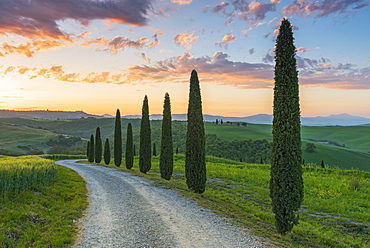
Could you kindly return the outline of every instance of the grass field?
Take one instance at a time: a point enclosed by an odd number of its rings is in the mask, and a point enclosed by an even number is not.
[[[204,194],[197,194],[189,192],[186,186],[184,175],[184,155],[175,155],[174,160],[174,174],[171,180],[167,181],[160,178],[158,166],[159,157],[153,157],[152,169],[146,174],[140,173],[138,169],[138,161],[136,157],[133,170],[120,169],[158,182],[160,185],[178,190],[181,194],[191,199],[221,215],[226,217],[232,222],[259,236],[273,241],[275,245],[285,247],[370,247],[370,201],[368,197],[370,193],[370,173],[366,172],[310,167],[304,167],[304,201],[300,213],[300,223],[292,229],[292,233],[285,235],[276,234],[273,214],[271,210],[271,201],[269,197],[269,180],[270,166],[249,164],[207,156],[207,187]],[[109,166],[117,168],[113,165]]]
[[[304,161],[320,164],[322,160],[328,165],[332,167],[338,167],[348,169],[356,168],[363,170],[370,171],[370,130],[370,126],[334,127],[310,127],[302,126],[302,145],[303,151],[307,142],[316,144],[317,149],[312,153],[303,152]],[[103,139],[107,137],[112,140],[113,135],[114,119],[95,119],[91,118],[71,121],[46,121],[15,118],[11,118],[2,120],[5,122],[44,128],[58,133],[78,136],[88,138],[95,133],[96,127],[100,127]],[[206,133],[211,134],[216,134],[219,139],[228,141],[249,139],[254,140],[258,140],[265,139],[272,142],[271,125],[252,124],[248,124],[248,127],[238,126],[232,126],[225,123],[222,125],[217,125],[206,121],[205,126]],[[12,126],[3,124],[0,128],[7,128],[2,130],[6,135],[0,138],[0,150],[3,146],[12,151],[20,152],[18,145],[22,143],[25,147],[30,141],[36,147],[42,147],[43,140],[50,139],[42,136],[55,135],[45,130],[29,128],[25,126]],[[173,128],[174,147],[180,147],[180,152],[183,152],[186,132],[186,122],[174,121]],[[139,132],[140,120],[123,119],[122,126],[123,132],[123,141],[126,137],[126,127],[129,122],[133,124],[134,142],[138,148],[139,141]],[[160,135],[161,121],[151,121],[152,135],[152,142],[155,142],[159,147],[160,141]],[[327,140],[338,143],[340,145],[345,145],[345,149],[337,146],[322,144],[307,139],[322,140]],[[32,137],[28,138],[30,134],[20,132],[19,130],[33,132],[37,132],[38,135],[34,142]],[[6,136],[13,132],[15,136],[9,136],[8,142]],[[19,133],[17,138],[17,131],[8,128],[17,128]],[[12,137],[15,141],[11,141]]]
[[[22,155],[29,154],[30,149],[43,151],[45,153],[50,148],[44,143],[52,138],[57,136],[56,134],[51,132],[47,130],[38,129],[25,126],[16,126],[6,123],[0,122],[0,130],[1,134],[0,139],[0,150],[14,154]]]
[[[328,140],[334,141],[341,144],[350,144],[349,140],[351,140],[352,144],[356,143],[357,148],[362,147],[362,150],[367,150],[367,145],[370,144],[370,127],[360,126],[356,126],[354,127],[302,127],[302,148],[305,148],[306,143],[314,143],[316,147],[315,151],[311,153],[304,151],[302,156],[306,163],[315,163],[319,165],[323,159],[324,163],[332,167],[337,167],[345,169],[358,169],[366,171],[370,171],[370,154],[368,153],[360,152],[360,149],[351,149],[347,146],[344,148],[331,145],[322,144],[314,141],[307,140],[307,138],[313,139]],[[265,139],[272,142],[271,125],[248,124],[248,127],[237,126],[233,126],[226,124],[220,126],[213,123],[206,123],[205,126],[206,132],[215,134],[221,139],[230,141],[232,140],[253,139]]]
[[[46,182],[42,185],[38,185],[32,184],[28,189],[18,190],[7,195],[7,198],[0,197],[0,247],[14,248],[35,247],[70,247],[73,243],[78,230],[77,223],[78,219],[82,217],[83,212],[87,206],[87,191],[86,184],[82,178],[76,173],[71,170],[61,166],[54,165],[53,161],[36,156],[32,156],[13,158],[2,156],[1,160],[6,161],[6,165],[0,163],[0,173],[3,173],[4,168],[8,169],[14,165],[14,170],[21,178],[13,178],[15,183],[29,181],[34,179],[28,168],[33,166],[38,174],[37,178],[42,180],[45,175],[40,171],[36,167],[43,166],[41,167],[49,166],[55,168],[57,172],[54,179],[50,182]],[[24,173],[21,172],[19,167],[25,167]],[[0,180],[1,188],[3,185],[4,181]]]

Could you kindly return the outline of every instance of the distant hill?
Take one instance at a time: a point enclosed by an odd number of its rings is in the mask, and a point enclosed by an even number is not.
[[[305,126],[345,126],[366,125],[370,125],[370,118],[366,118],[362,117],[354,116],[347,114],[341,114],[337,115],[332,115],[324,117],[320,116],[316,117],[301,117],[301,124]],[[216,119],[220,120],[221,119],[225,122],[229,121],[232,122],[244,122],[256,124],[272,124],[273,116],[266,114],[260,114],[251,116],[243,117],[231,117],[210,115],[204,114],[204,120],[208,122],[215,122]],[[187,120],[187,114],[173,114],[172,116],[173,120],[183,121]],[[154,114],[149,117],[153,120],[158,120],[162,119],[162,115],[158,114]],[[141,118],[141,115],[129,115],[127,116],[123,116],[123,118]]]
[[[13,118],[15,117],[32,119],[61,120],[89,118],[114,118],[114,116],[108,114],[102,115],[95,115],[86,113],[82,111],[50,111],[46,110],[28,111],[0,110],[0,118]],[[322,117],[323,116],[313,117],[301,117],[301,124],[305,126],[345,126],[366,125],[370,125],[370,118],[359,117],[346,114],[341,114],[337,115],[333,115]],[[205,114],[203,119],[207,122],[214,122],[221,119],[225,122],[244,122],[256,124],[272,124],[273,116],[266,114],[261,114],[243,117],[231,117]],[[172,114],[172,120],[185,121],[187,120],[187,114]],[[162,114],[153,114],[149,116],[151,120],[162,120]],[[142,115],[127,115],[121,117],[128,119],[140,119]]]
[[[56,120],[58,119],[62,120],[71,119],[92,118],[103,118],[107,116],[100,116],[96,115],[88,114],[82,111],[54,111],[44,110],[26,111],[4,110],[0,110],[0,118],[13,118],[15,117],[33,119],[39,119]]]

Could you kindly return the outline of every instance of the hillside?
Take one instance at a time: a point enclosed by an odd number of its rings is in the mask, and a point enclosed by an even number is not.
[[[21,118],[42,119],[55,120],[62,119],[60,120],[66,119],[70,119],[91,118],[101,118],[105,116],[100,116],[96,115],[88,114],[82,111],[56,111],[42,110],[26,111],[4,110],[0,110],[0,118],[13,118],[17,117]]]
[[[0,122],[0,134],[1,132],[0,141],[0,154],[10,155],[31,154],[38,154],[47,152],[51,148],[45,143],[48,141],[53,138],[54,138],[58,135],[47,130],[38,129],[25,126],[20,126],[16,124],[12,124]]]
[[[370,172],[370,153],[369,155],[370,126],[336,127],[308,127],[302,126],[302,148],[304,149],[307,143],[314,143],[317,147],[314,152],[310,153],[303,151],[303,158],[306,163],[313,163],[320,164],[322,160],[329,165],[349,169],[356,168]],[[271,125],[252,124],[248,124],[247,127],[228,124],[218,125],[206,121],[205,126],[207,137],[208,146],[209,155],[220,156],[250,162],[256,162],[257,154],[242,154],[249,151],[239,146],[245,146],[245,144],[230,143],[230,147],[235,147],[236,151],[226,152],[216,149],[227,149],[227,142],[249,140],[265,140],[272,142]],[[82,137],[88,139],[91,134],[95,134],[96,127],[100,127],[103,140],[106,138],[113,139],[114,118],[102,118],[96,119],[92,118],[73,120],[35,120],[19,118],[2,119],[5,122],[46,129],[56,133]],[[178,121],[173,121],[173,133],[174,149],[178,148],[179,153],[184,153],[185,149],[186,126],[186,122]],[[133,127],[134,143],[138,150],[139,144],[139,139],[140,119],[122,119],[122,128],[123,140],[126,141],[126,129],[129,121]],[[161,132],[161,121],[157,120],[151,121],[152,136],[152,140],[159,148]],[[268,154],[259,154],[264,162],[269,162]],[[220,141],[215,141],[211,134],[215,134]],[[328,140],[334,145],[326,144],[321,140]],[[336,145],[341,145],[345,144],[345,148]],[[213,143],[221,144],[216,147]]]

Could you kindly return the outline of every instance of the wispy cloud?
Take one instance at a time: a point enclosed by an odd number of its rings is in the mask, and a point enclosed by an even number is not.
[[[91,46],[98,46],[98,51],[107,51],[111,53],[116,53],[120,51],[122,51],[126,48],[143,49],[141,48],[146,47],[151,48],[158,45],[159,44],[159,40],[158,39],[157,34],[156,34],[152,36],[153,40],[151,43],[148,38],[141,38],[137,40],[132,40],[127,37],[119,36],[117,36],[110,40],[106,39],[104,36],[94,39],[89,38],[85,38],[81,45],[82,46],[86,47]]]
[[[67,44],[63,42],[60,42],[56,40],[33,40],[28,42],[19,44],[14,46],[6,42],[4,42],[0,48],[4,51],[5,55],[16,53],[24,55],[29,58],[33,56],[35,52],[40,51],[47,50],[52,48],[61,47],[67,46]]]
[[[190,49],[191,49],[194,44],[195,40],[199,38],[199,36],[195,36],[194,32],[190,33],[191,32],[184,32],[186,33],[178,34],[176,35],[173,40],[176,43],[174,44],[180,45],[189,50]]]
[[[151,6],[151,0],[134,0],[100,1],[78,0],[65,0],[61,1],[49,0],[1,0],[0,17],[0,35],[4,35],[13,34],[23,36],[29,38],[42,39],[46,38],[60,40],[71,41],[71,35],[61,30],[58,21],[74,20],[85,26],[93,20],[106,20],[110,22],[125,24],[136,26],[142,26],[148,23],[146,16]]]
[[[228,45],[236,40],[236,37],[232,34],[228,34],[223,37],[221,42],[216,42],[215,45],[226,48],[228,47]]]
[[[346,13],[351,10],[357,9],[361,9],[369,6],[369,2],[365,0],[352,0],[348,1],[342,0],[328,0],[318,1],[300,0],[296,0],[287,6],[283,7],[282,12],[283,14],[292,15],[305,16],[309,16],[315,14],[319,17],[325,17],[331,14],[340,13]]]
[[[274,0],[270,2],[266,3],[258,1],[237,0],[221,2],[220,4],[213,7],[208,5],[204,10],[206,13],[209,9],[211,13],[217,14],[221,14],[230,19],[226,20],[226,25],[229,25],[237,19],[243,21],[253,24],[257,23],[265,19],[267,13],[276,11],[276,5],[281,2],[278,0]]]
[[[176,3],[182,5],[188,4],[192,3],[193,0],[171,0],[171,2]]]

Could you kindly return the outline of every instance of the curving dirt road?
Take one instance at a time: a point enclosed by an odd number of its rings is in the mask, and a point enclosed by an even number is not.
[[[248,234],[241,228],[230,225],[214,214],[209,210],[200,207],[192,201],[180,197],[174,190],[162,188],[151,181],[111,168],[89,164],[77,163],[71,160],[56,161],[57,164],[70,168],[80,174],[88,183],[90,205],[86,216],[82,221],[82,228],[80,238],[75,247],[125,247],[130,248],[143,247],[179,247],[183,248],[192,247],[196,248],[247,247],[265,247],[259,238]]]

